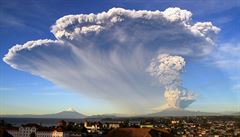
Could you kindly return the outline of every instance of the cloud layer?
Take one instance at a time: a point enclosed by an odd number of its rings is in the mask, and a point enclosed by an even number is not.
[[[68,88],[81,94],[95,98],[105,99],[118,105],[139,111],[152,107],[158,102],[159,98],[162,94],[162,88],[152,85],[152,79],[146,70],[152,59],[161,53],[170,54],[187,57],[196,57],[203,56],[209,53],[213,47],[215,35],[219,32],[219,28],[213,26],[211,22],[199,22],[193,23],[191,19],[192,15],[190,11],[184,10],[177,8],[169,8],[164,11],[128,10],[120,8],[113,8],[108,11],[96,14],[89,14],[71,15],[65,16],[57,20],[53,26],[51,31],[55,36],[57,40],[44,40],[30,41],[22,45],[16,45],[10,49],[3,59],[8,64],[14,68],[28,72],[48,80],[62,87]]]

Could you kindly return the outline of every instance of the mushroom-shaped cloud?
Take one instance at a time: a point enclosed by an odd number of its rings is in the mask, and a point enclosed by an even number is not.
[[[134,108],[144,111],[144,109],[154,105],[157,101],[156,95],[161,95],[158,88],[153,87],[150,83],[150,78],[146,70],[151,59],[157,54],[163,53],[180,55],[189,57],[196,56],[204,56],[210,52],[214,44],[214,38],[220,29],[214,26],[209,22],[199,22],[193,23],[191,19],[192,15],[190,11],[184,10],[177,8],[169,8],[164,11],[128,10],[121,8],[113,8],[108,11],[96,14],[87,14],[71,15],[65,16],[57,20],[53,26],[51,31],[55,36],[57,40],[44,40],[30,41],[22,45],[17,45],[11,48],[3,59],[8,64],[14,68],[25,71],[44,78],[62,87],[67,88],[88,96],[100,98],[108,100],[117,104],[121,104],[125,107]]]

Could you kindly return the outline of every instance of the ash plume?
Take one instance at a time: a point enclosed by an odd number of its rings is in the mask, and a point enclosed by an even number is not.
[[[150,64],[150,65],[147,70],[150,74],[152,76],[158,79],[160,84],[164,86],[167,89],[173,89],[178,88],[181,84],[181,80],[180,75],[185,65],[185,61],[183,57],[179,56],[172,56],[168,54],[161,54],[156,57],[157,58],[152,59],[152,61]]]
[[[120,109],[138,112],[146,112],[151,110],[150,108],[159,103],[159,97],[162,97],[162,90],[151,85],[151,77],[146,71],[151,60],[156,55],[161,54],[158,58],[154,59],[149,68],[150,74],[157,78],[167,91],[179,89],[181,93],[172,96],[178,96],[176,106],[188,106],[184,104],[189,101],[188,93],[183,93],[180,89],[181,83],[180,75],[185,64],[184,59],[179,56],[190,57],[201,57],[208,54],[214,46],[214,39],[216,35],[220,30],[210,22],[192,22],[192,12],[178,8],[168,8],[163,11],[131,10],[120,8],[113,8],[106,11],[95,14],[89,14],[67,15],[57,20],[55,24],[51,27],[51,31],[54,35],[56,39],[52,40],[47,39],[31,41],[13,46],[2,59],[13,68],[24,71],[43,78],[53,83],[58,86],[77,93],[82,97],[86,97],[90,101],[97,101],[111,104],[114,109],[116,105]],[[168,100],[174,100],[171,96]],[[101,102],[97,104],[101,108]],[[178,56],[169,56],[171,55],[180,55]]]
[[[182,85],[181,74],[186,63],[183,57],[179,56],[172,56],[168,54],[161,54],[156,57],[157,58],[152,59],[152,61],[147,69],[151,76],[157,78],[160,84],[165,87],[165,91],[164,95],[166,102],[167,103],[157,108],[154,108],[154,110],[158,111],[169,108],[181,108],[183,109],[187,107],[193,102],[195,101],[195,96],[192,92],[187,90],[187,89],[182,88]]]

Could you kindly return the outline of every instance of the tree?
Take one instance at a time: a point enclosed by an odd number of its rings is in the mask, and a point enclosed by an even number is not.
[[[81,130],[82,133],[88,133],[87,128],[83,126]]]
[[[30,137],[36,137],[36,135],[33,131],[30,135]]]
[[[5,129],[1,128],[0,129],[0,137],[14,137],[12,135],[8,133]]]

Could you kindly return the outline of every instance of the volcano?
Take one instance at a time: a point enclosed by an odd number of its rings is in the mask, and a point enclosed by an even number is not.
[[[219,113],[207,112],[194,111],[182,109],[180,108],[169,108],[165,109],[161,111],[154,113],[146,115],[148,117],[161,117],[165,116],[163,117],[170,116],[181,116],[179,117],[184,116],[215,116],[220,115]]]

